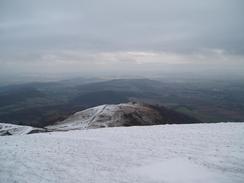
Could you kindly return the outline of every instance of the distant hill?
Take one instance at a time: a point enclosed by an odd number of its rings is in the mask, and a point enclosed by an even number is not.
[[[102,105],[84,110],[76,113],[72,115],[66,119],[62,121],[58,122],[54,125],[46,127],[49,130],[71,130],[78,129],[97,128],[108,127],[131,126],[158,125],[163,124],[181,124],[198,123],[202,122],[196,119],[163,107],[139,103],[122,103],[124,104],[110,105]]]
[[[3,123],[0,123],[0,135],[14,135],[36,133],[40,132],[53,131],[61,131],[78,130],[96,128],[112,127],[131,126],[145,126],[150,125],[173,124],[182,124],[201,123],[201,121],[183,114],[171,110],[163,107],[150,105],[141,103],[129,102],[131,103],[125,103],[114,105],[102,105],[91,108],[74,113],[76,114],[71,115],[64,120],[57,122],[53,125],[46,126],[43,128],[37,128],[30,126],[15,125]]]

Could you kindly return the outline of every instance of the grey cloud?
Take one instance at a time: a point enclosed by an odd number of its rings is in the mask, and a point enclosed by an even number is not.
[[[216,49],[223,50],[229,54],[244,55],[244,25],[243,21],[244,13],[244,4],[242,0],[187,0],[183,1],[179,0],[105,0],[51,0],[34,1],[32,0],[0,0],[0,57],[1,63],[12,61],[41,61],[45,55],[53,55],[62,56],[63,52],[72,51],[85,55],[102,53],[106,52],[115,54],[122,52],[166,52],[181,55],[189,54],[191,55],[201,51],[203,55],[206,49],[212,50]],[[84,57],[80,57],[80,62],[88,61]]]

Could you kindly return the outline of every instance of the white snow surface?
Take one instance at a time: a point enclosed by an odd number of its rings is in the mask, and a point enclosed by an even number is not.
[[[7,135],[5,134],[12,135],[24,135],[32,133],[34,131],[44,132],[46,130],[39,128],[37,128],[29,126],[17,125],[5,123],[0,123],[0,136],[3,135]]]
[[[55,130],[55,131],[59,130],[64,131],[78,129],[84,129],[88,128],[91,123],[96,120],[96,118],[99,114],[104,113],[105,108],[107,110],[105,111],[109,114],[112,112],[114,107],[116,107],[116,105],[111,105],[111,107],[109,107],[109,111],[107,105],[102,105],[95,107],[91,108],[78,112],[77,112],[66,119],[67,120],[62,121],[55,125],[47,126],[46,128],[50,130]]]
[[[130,127],[108,128],[85,130],[78,130],[63,132],[55,132],[16,136],[8,136],[0,137],[0,183],[8,183],[20,182],[35,183],[39,182],[46,183],[50,182],[61,183],[111,183],[115,182],[132,183],[149,183],[147,182],[160,183],[244,183],[244,123],[219,123],[217,124],[197,124],[175,125],[168,125],[137,127]]]

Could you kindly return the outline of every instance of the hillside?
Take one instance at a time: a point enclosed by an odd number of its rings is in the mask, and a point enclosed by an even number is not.
[[[160,125],[161,124],[181,124],[200,123],[201,121],[183,114],[171,110],[160,106],[155,106],[147,104],[139,103],[121,103],[123,104],[111,105],[103,105],[91,108],[77,112],[71,115],[64,120],[57,122],[53,125],[46,126],[42,128],[38,128],[30,126],[22,125],[16,125],[4,123],[0,123],[0,136],[9,135],[15,135],[35,133],[51,131],[63,131],[76,130],[89,129],[109,127],[132,126]]]
[[[87,109],[76,113],[64,120],[56,123],[55,125],[47,126],[46,128],[51,131],[64,130],[80,129],[97,128],[108,127],[131,126],[143,126],[148,125],[171,124],[198,123],[202,122],[201,121],[177,112],[162,107],[145,104],[139,103],[121,103],[123,104],[111,105],[103,105]]]

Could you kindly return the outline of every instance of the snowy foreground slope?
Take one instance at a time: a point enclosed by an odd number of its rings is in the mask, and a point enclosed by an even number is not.
[[[23,182],[54,182],[58,183],[65,182],[79,182],[86,183],[95,182],[99,183],[122,182],[134,183],[153,182],[173,183],[177,182],[182,183],[244,183],[244,123],[219,123],[216,124],[165,125],[140,127],[130,127],[108,128],[89,130],[79,130],[64,132],[57,132],[15,136],[8,136],[0,137],[0,183]]]

